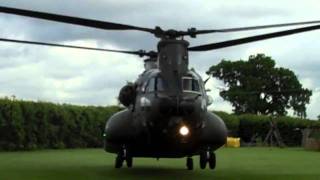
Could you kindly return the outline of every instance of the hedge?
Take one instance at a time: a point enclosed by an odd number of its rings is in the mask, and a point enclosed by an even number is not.
[[[101,139],[106,121],[112,114],[120,110],[121,108],[114,106],[105,107],[81,106],[77,106],[64,104],[60,105],[51,103],[42,102],[20,101],[5,99],[0,99],[0,150],[21,150],[59,148],[76,148],[97,147],[101,147],[102,143]]]
[[[246,114],[242,115],[237,115],[229,114],[221,112],[214,112],[218,115],[224,120],[227,127],[229,131],[229,136],[235,136],[241,138],[242,142],[246,143],[250,143],[253,137],[259,138],[263,141],[267,135],[267,134],[270,129],[270,123],[271,117],[267,116],[259,115]],[[320,128],[320,122],[312,120],[296,118],[292,117],[284,116],[282,117],[276,117],[272,118],[277,124],[279,131],[284,143],[288,146],[300,146],[302,139],[302,130],[306,128]]]
[[[122,109],[117,106],[100,107],[92,106],[77,106],[65,104],[56,104],[43,102],[22,101],[18,100],[0,99],[0,150],[23,150],[42,149],[65,148],[75,148],[102,147],[102,136],[105,124],[109,117],[116,112]],[[270,117],[266,116],[249,115],[235,115],[222,112],[214,112],[223,119],[229,130],[229,135],[239,137],[245,142],[250,142],[252,137],[256,135],[262,139],[264,139],[270,127],[269,123]],[[280,117],[276,119],[281,135],[286,145],[291,146],[300,146],[302,135],[301,130],[308,127],[316,127],[320,128],[320,122],[289,117]]]
[[[229,136],[231,136],[238,137],[239,135],[239,126],[240,122],[238,116],[226,113],[227,112],[218,111],[214,111],[214,113],[218,115],[225,123],[227,127],[229,132]]]

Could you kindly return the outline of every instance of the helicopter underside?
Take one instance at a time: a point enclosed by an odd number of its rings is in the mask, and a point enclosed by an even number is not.
[[[181,135],[181,129],[186,127],[175,126],[161,131],[144,126],[138,126],[131,125],[133,121],[130,118],[130,112],[126,111],[126,110],[115,115],[109,120],[105,134],[104,149],[108,152],[117,154],[125,149],[128,154],[133,157],[143,157],[166,158],[173,158],[190,157],[196,155],[198,155],[207,150],[214,151],[225,144],[227,131],[223,122],[218,116],[208,112],[204,123],[201,127],[195,128],[189,127],[187,134]]]
[[[181,142],[181,143],[172,144],[168,144],[160,143],[155,141],[154,143],[150,144],[140,144],[136,143],[123,145],[124,144],[118,144],[107,142],[105,144],[105,150],[108,152],[118,154],[121,150],[122,148],[126,148],[131,157],[140,157],[163,158],[175,158],[190,157],[196,155],[198,155],[207,148],[210,148],[211,151],[214,151],[223,145],[219,144],[210,144],[212,145],[205,144],[201,145],[201,144],[194,145],[196,144],[189,144]]]

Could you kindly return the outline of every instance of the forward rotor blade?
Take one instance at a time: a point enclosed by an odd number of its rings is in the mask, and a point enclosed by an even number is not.
[[[245,27],[233,28],[220,29],[206,30],[197,30],[196,33],[197,34],[217,33],[231,32],[246,31],[251,30],[255,30],[271,28],[285,27],[290,26],[304,25],[311,24],[320,24],[320,21],[306,21],[304,22],[297,22],[291,23],[273,24],[268,25],[254,26]]]
[[[80,18],[76,17],[61,15],[42,12],[27,10],[0,6],[0,12],[5,13],[18,15],[41,19],[60,22],[65,23],[74,24],[89,27],[107,30],[134,30],[143,31],[147,32],[154,33],[154,30],[152,29],[134,26],[128,25],[109,22],[96,20]]]
[[[193,51],[205,51],[223,48],[252,42],[279,37],[284,36],[300,33],[320,29],[320,25],[314,25],[316,26],[312,26],[301,28],[277,32],[265,34],[254,36],[237,39],[226,41],[215,43],[208,44],[197,46],[192,47],[188,48],[188,50]]]
[[[12,39],[8,39],[0,38],[0,41],[16,43],[27,44],[37,45],[48,46],[58,47],[67,48],[80,49],[89,50],[100,51],[111,52],[120,53],[136,55],[143,56],[149,56],[147,55],[149,54],[142,50],[138,51],[131,51],[115,50],[109,49],[95,48],[79,46],[67,45],[58,44],[50,43],[40,42],[32,41],[18,40]]]

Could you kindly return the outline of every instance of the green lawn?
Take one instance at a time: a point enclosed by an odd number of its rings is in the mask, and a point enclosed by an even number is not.
[[[25,180],[50,179],[55,179],[59,180],[66,179],[73,179],[77,180],[86,179],[164,179],[238,179],[266,179],[270,180],[281,179],[320,179],[320,152],[307,151],[297,148],[280,149],[276,148],[242,148],[238,149],[224,148],[217,151],[217,168],[213,171],[208,169],[204,170],[200,169],[198,163],[198,157],[194,158],[195,168],[192,172],[185,169],[185,159],[159,159],[161,160],[140,158],[134,159],[134,167],[131,169],[126,168],[118,169],[114,169],[114,155],[106,153],[101,149],[56,150],[50,150],[27,152],[0,152],[0,180],[8,180],[21,179]]]

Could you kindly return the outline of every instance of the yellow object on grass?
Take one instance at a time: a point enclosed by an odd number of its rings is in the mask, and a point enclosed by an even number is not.
[[[232,147],[236,148],[240,147],[240,138],[228,137],[227,138],[227,142],[226,146],[228,147]]]

